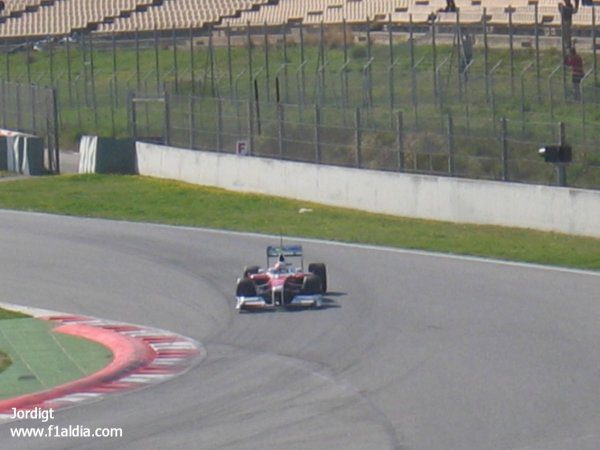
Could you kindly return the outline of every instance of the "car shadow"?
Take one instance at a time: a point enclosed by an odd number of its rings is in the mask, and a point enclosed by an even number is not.
[[[246,310],[241,312],[245,314],[268,314],[277,312],[284,313],[291,313],[313,311],[340,308],[342,307],[335,299],[330,297],[340,297],[348,295],[344,292],[327,292],[323,298],[322,302],[322,306],[320,308],[304,307],[287,307],[279,306],[275,308],[271,309],[259,309],[251,311]]]
[[[329,291],[324,295],[327,297],[340,297],[345,296],[348,294],[345,292],[341,292],[333,291],[329,292]]]

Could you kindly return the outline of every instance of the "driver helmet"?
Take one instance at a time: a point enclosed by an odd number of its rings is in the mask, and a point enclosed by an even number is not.
[[[274,267],[275,271],[280,272],[284,271],[286,270],[286,266],[285,262],[280,261],[276,263]]]

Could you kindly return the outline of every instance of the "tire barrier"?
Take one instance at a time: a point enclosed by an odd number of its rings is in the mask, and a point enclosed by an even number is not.
[[[82,136],[79,147],[80,156],[78,173],[82,174],[86,173],[119,174],[132,174],[136,173],[135,153],[135,145],[133,140],[127,139],[110,138],[94,136]]]
[[[44,143],[42,139],[35,136],[18,133],[11,133],[0,136],[0,170],[8,171],[26,175],[41,175],[45,173],[44,162]]]

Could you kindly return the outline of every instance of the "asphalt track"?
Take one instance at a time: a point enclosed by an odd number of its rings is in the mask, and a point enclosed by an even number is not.
[[[307,260],[327,262],[331,292],[327,309],[238,315],[233,308],[234,283],[244,264],[262,263],[268,238],[189,229],[0,211],[0,300],[8,302],[135,323],[167,329],[202,341],[209,356],[183,376],[157,386],[59,412],[54,426],[123,427],[123,439],[11,439],[10,424],[0,427],[0,447],[13,449],[329,449],[600,449],[600,275],[415,253],[312,242],[304,243]],[[38,426],[38,422],[26,421],[19,426]]]

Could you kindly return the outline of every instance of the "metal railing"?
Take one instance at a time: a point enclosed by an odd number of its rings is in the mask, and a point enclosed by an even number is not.
[[[17,131],[37,136],[43,139],[45,150],[45,166],[47,171],[51,173],[60,173],[58,114],[57,98],[55,89],[42,87],[31,84],[8,82],[0,80],[0,127],[7,130]]]
[[[133,132],[137,139],[164,143],[171,146],[235,154],[241,142],[255,156],[369,169],[544,184],[566,184],[557,178],[557,168],[544,162],[537,152],[541,143],[559,143],[563,123],[529,123],[525,133],[522,121],[500,117],[495,128],[490,119],[469,130],[463,117],[446,114],[439,116],[420,116],[418,125],[411,116],[398,109],[394,113],[391,127],[387,107],[337,108],[261,101],[258,105],[253,102],[173,94],[168,94],[161,98],[152,95],[136,94],[131,96]],[[596,181],[600,178],[600,164],[589,160],[591,154],[580,151],[569,168],[568,185],[597,189]],[[583,144],[575,139],[569,142],[575,148]]]

